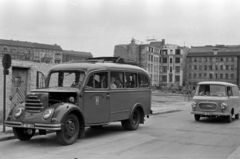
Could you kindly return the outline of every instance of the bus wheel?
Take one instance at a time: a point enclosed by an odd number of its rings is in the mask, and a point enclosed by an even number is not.
[[[237,114],[235,114],[235,119],[239,119],[239,113]]]
[[[122,121],[121,122],[122,128],[125,130],[129,130],[128,126],[128,122],[127,124],[128,120],[124,120]]]
[[[195,120],[195,121],[199,121],[200,119],[200,115],[195,114],[194,116]]]
[[[138,109],[135,109],[130,118],[130,119],[123,121],[122,120],[122,125],[125,130],[134,130],[138,129],[140,121],[140,113]]]
[[[80,129],[79,126],[79,121],[77,117],[75,115],[71,114],[69,115],[68,115],[65,121],[64,121],[62,129],[56,132],[57,134],[57,138],[59,142],[63,145],[68,145],[72,144],[77,140]]]
[[[21,128],[13,128],[13,132],[16,137],[20,140],[22,141],[26,140],[30,140],[34,135],[35,133],[35,129],[31,129]]]

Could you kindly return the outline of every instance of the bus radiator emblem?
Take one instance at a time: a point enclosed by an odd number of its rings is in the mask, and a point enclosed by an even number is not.
[[[100,104],[99,103],[99,96],[96,96],[96,105]]]

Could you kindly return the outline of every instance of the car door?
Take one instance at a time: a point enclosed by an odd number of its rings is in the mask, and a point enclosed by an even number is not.
[[[91,74],[87,80],[84,92],[84,115],[86,124],[94,124],[105,123],[109,122],[109,105],[110,103],[109,98],[108,79],[108,72],[102,72],[96,72]]]

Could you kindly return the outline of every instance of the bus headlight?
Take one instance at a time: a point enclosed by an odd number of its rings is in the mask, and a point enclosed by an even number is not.
[[[17,108],[14,112],[14,117],[17,118],[22,114],[22,108]]]
[[[227,104],[226,103],[222,103],[221,106],[222,111],[223,110],[227,108]]]
[[[53,112],[53,109],[49,109],[45,110],[45,111],[43,115],[43,119],[45,119],[45,120],[49,118]]]

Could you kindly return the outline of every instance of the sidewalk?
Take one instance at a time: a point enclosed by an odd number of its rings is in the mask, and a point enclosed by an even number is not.
[[[162,93],[157,92],[153,92],[152,99],[152,105],[151,109],[153,112],[154,113],[150,116],[156,115],[169,113],[176,112],[184,110],[189,110],[191,109],[190,104],[191,106],[191,102],[187,101],[184,101],[184,97],[183,97],[179,95],[169,94],[169,96],[161,94]],[[3,132],[3,126],[1,122],[0,125],[0,142],[12,139],[15,139],[15,137],[12,131],[12,128],[10,127],[5,127],[5,132]]]

